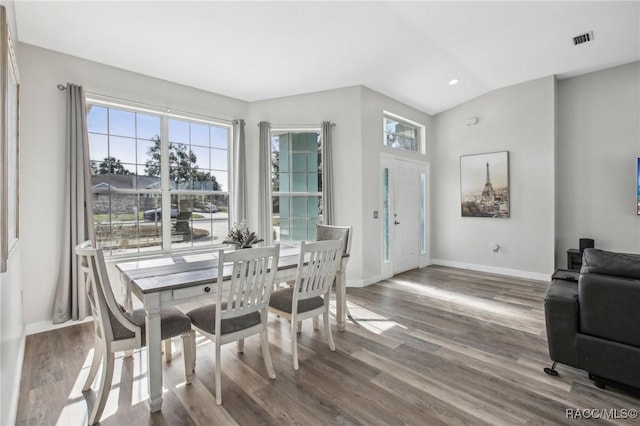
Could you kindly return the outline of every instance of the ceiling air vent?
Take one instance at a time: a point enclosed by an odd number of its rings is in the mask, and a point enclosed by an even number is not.
[[[574,46],[577,45],[592,41],[593,39],[593,30],[589,32],[585,33],[575,37],[573,37],[573,42]]]

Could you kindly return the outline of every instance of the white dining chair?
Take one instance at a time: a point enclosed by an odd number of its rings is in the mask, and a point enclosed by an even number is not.
[[[279,245],[269,247],[244,249],[228,252],[218,250],[218,271],[216,287],[216,302],[186,312],[191,320],[193,328],[215,343],[215,382],[216,404],[222,405],[221,370],[221,345],[236,341],[238,353],[243,353],[244,338],[257,334],[261,335],[261,349],[269,378],[274,379],[275,377],[268,341],[268,305],[279,261]]]
[[[101,249],[92,247],[91,241],[86,241],[75,247],[84,277],[88,297],[94,322],[95,334],[95,342],[94,355],[88,376],[82,389],[84,393],[89,391],[102,363],[102,371],[99,390],[88,420],[90,426],[99,421],[109,395],[114,369],[114,352],[129,351],[143,347],[146,343],[145,334],[145,314],[142,308],[127,314],[124,308],[116,302],[109,280],[103,254]],[[185,365],[185,382],[190,383],[195,366],[195,334],[192,330],[189,318],[175,307],[161,310],[161,336],[163,340],[178,336],[183,337],[183,353]]]
[[[323,314],[325,335],[331,352],[336,350],[331,333],[329,318],[330,291],[334,281],[341,260],[343,239],[306,243],[302,241],[301,245],[296,279],[293,286],[273,291],[269,304],[269,311],[279,316],[289,319],[291,323],[292,352],[294,369],[299,370],[297,343],[298,322],[311,318]]]
[[[340,297],[336,297],[337,300],[343,300],[343,305],[336,304],[336,317],[341,319],[347,317],[356,323],[349,311],[346,299],[346,286],[345,282],[346,276],[346,267],[349,259],[352,235],[352,226],[324,225],[317,225],[316,234],[316,241],[337,240],[341,239],[344,241],[341,261],[336,276],[335,284],[336,292],[340,292]],[[314,317],[313,321],[314,325],[314,329],[318,329],[318,317]],[[342,309],[346,309],[343,315]],[[340,331],[340,324],[338,325]]]

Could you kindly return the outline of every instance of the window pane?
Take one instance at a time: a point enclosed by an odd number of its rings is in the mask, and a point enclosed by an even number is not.
[[[319,208],[319,203],[321,199],[320,197],[316,197],[310,196],[312,197],[307,197],[307,205],[308,217],[311,218],[318,218]]]
[[[307,234],[307,219],[291,219],[291,234],[290,241],[304,241],[308,239]]]
[[[136,140],[137,148],[137,164],[145,165],[147,163],[156,165],[155,164],[159,165],[160,153],[156,147],[160,147],[158,143],[152,141],[141,139]]]
[[[291,197],[287,196],[281,196],[283,197],[276,197],[277,199],[279,198],[280,208],[280,214],[285,217],[290,217],[291,213]]]
[[[180,143],[189,143],[189,123],[182,120],[170,119],[168,120],[169,126],[169,142]]]
[[[426,254],[427,249],[426,246],[426,183],[426,175],[421,173],[420,178],[420,230],[421,234],[420,236],[421,254]]]
[[[135,113],[111,108],[109,108],[109,134],[118,136],[135,137]]]
[[[101,161],[108,157],[108,137],[105,135],[97,134],[93,133],[89,133],[90,149],[90,154],[91,160],[97,161]]]
[[[306,197],[298,196],[293,196],[292,199],[292,203],[291,216],[300,218],[301,217],[307,217],[307,202]]]
[[[136,134],[137,138],[150,140],[154,138],[158,138],[161,133],[161,121],[160,117],[137,113],[136,116],[137,125],[136,130]]]
[[[307,155],[302,153],[295,153],[291,155],[292,163],[292,171],[295,172],[305,172],[307,169]]]
[[[228,149],[229,143],[229,129],[227,128],[215,126],[211,126],[210,131],[210,137],[211,147],[216,148],[224,149]]]
[[[291,134],[291,150],[295,152],[303,152],[307,151],[307,148],[306,133],[295,133]]]
[[[88,126],[89,131],[97,133],[106,134],[108,131],[107,108],[98,106],[91,106],[89,109],[89,113],[87,118]]]
[[[291,190],[295,192],[308,192],[307,187],[307,178],[306,173],[292,173],[291,176],[293,180]]]
[[[193,154],[195,161],[193,165],[200,169],[209,169],[211,168],[209,159],[210,151],[208,147],[193,146],[192,144],[191,149],[191,153]]]
[[[109,136],[109,156],[117,161],[125,163],[136,163],[136,143],[135,139],[129,138]]]
[[[211,168],[219,170],[228,170],[228,151],[219,149],[211,149]]]
[[[228,205],[228,195],[184,195],[171,195],[173,209],[171,221],[172,247],[184,248],[189,247],[200,247],[221,244],[228,234],[229,230]]]
[[[191,131],[191,136],[190,140],[192,145],[196,145],[209,148],[209,130],[210,126],[202,124],[195,123],[191,123],[190,129]]]
[[[390,261],[390,215],[389,192],[389,169],[385,168],[383,172],[383,210],[382,214],[383,224],[383,259],[386,263]]]
[[[291,174],[289,173],[280,173],[280,178],[279,187],[280,185],[279,191],[284,192],[289,192],[291,189],[290,182],[291,178]]]
[[[307,182],[307,191],[310,192],[318,192],[318,174],[316,173],[308,173],[306,174]]]
[[[212,170],[211,173],[215,180],[213,185],[212,190],[225,191],[229,191],[228,178],[228,172],[222,171]]]
[[[148,207],[153,207],[160,204],[160,195],[150,195],[146,196],[102,193],[94,195],[94,218],[96,233],[97,246],[105,249],[108,254],[157,250],[161,248],[162,234],[161,223],[145,223],[143,210]]]

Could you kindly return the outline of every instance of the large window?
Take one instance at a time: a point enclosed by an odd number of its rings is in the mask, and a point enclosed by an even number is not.
[[[272,131],[271,137],[272,187],[272,197],[274,240],[281,241],[292,241],[315,240],[317,224],[322,222],[322,177],[321,140],[319,131]]]
[[[383,143],[392,148],[405,150],[413,152],[421,153],[425,152],[424,140],[425,136],[425,127],[419,124],[390,113],[385,112],[383,116],[384,138]]]
[[[231,127],[228,125],[111,105],[90,101],[88,119],[95,224],[97,245],[110,254],[155,251],[220,244],[229,230],[228,212],[229,150]]]

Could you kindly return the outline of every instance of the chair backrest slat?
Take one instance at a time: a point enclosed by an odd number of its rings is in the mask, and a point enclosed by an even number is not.
[[[298,266],[298,275],[294,289],[294,296],[297,300],[301,300],[321,295],[326,295],[330,290],[336,275],[341,260],[342,252],[343,240],[331,240],[308,243],[302,243]]]
[[[232,252],[225,252],[221,249],[218,253],[218,272],[216,318],[224,319],[240,316],[267,309],[270,295],[272,290],[279,259],[279,244],[275,246],[237,250]],[[224,272],[231,270],[231,278],[224,282]],[[225,269],[225,263],[232,263],[232,266]]]

